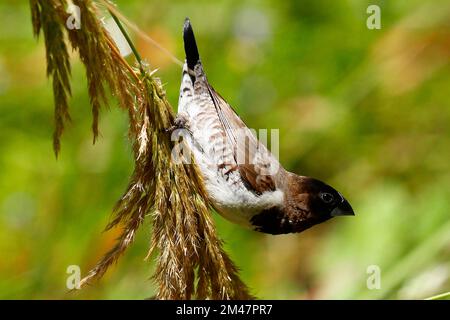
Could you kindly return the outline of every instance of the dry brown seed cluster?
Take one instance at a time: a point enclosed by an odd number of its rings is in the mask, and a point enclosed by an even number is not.
[[[133,69],[121,56],[118,49],[99,19],[98,4],[91,0],[72,0],[80,8],[81,28],[69,30],[65,27],[67,2],[63,0],[30,0],[34,33],[37,37],[42,31],[45,39],[47,59],[47,74],[53,81],[55,116],[54,150],[57,155],[60,149],[60,138],[66,122],[70,120],[68,104],[70,93],[70,64],[68,50],[68,42],[77,51],[85,67],[93,118],[93,130],[94,142],[98,134],[98,119],[101,106],[108,105],[107,88],[116,97],[120,106],[128,111],[130,125],[129,134],[133,147],[135,167],[126,191],[114,208],[115,217],[106,228],[121,227],[122,231],[115,245],[97,264],[82,281],[81,286],[99,278],[115,263],[133,241],[137,230],[146,216],[151,216],[153,230],[148,258],[154,250],[158,252],[156,271],[153,276],[158,286],[157,299],[246,299],[251,297],[245,284],[240,280],[237,269],[223,249],[223,245],[217,234],[209,209],[209,205],[200,175],[195,165],[180,165],[170,160],[173,145],[164,129],[172,125],[174,114],[159,80],[142,63],[138,70]]]

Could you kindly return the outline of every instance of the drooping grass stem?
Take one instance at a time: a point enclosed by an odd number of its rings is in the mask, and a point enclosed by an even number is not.
[[[125,38],[133,53],[139,65],[140,70],[142,74],[145,74],[142,62],[142,59],[137,49],[120,21],[114,13],[109,9],[108,10],[108,11],[119,28],[121,32]]]

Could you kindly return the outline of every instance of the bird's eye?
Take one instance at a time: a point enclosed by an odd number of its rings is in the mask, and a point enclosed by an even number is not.
[[[325,193],[321,193],[320,196],[323,202],[328,204],[333,202],[334,198],[332,194],[324,192]]]

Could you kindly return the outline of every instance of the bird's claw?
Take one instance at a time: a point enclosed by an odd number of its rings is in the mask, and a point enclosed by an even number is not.
[[[172,132],[178,129],[185,129],[189,131],[190,132],[187,125],[188,122],[187,117],[186,115],[181,113],[182,114],[178,114],[174,120],[173,125],[168,128],[165,128],[164,131],[166,133],[174,133]]]

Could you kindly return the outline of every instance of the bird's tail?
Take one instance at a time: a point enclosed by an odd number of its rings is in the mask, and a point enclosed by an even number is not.
[[[184,48],[185,48],[186,59],[187,65],[189,69],[194,70],[195,65],[199,62],[199,55],[197,46],[194,34],[189,18],[186,18],[185,21],[183,31]]]

